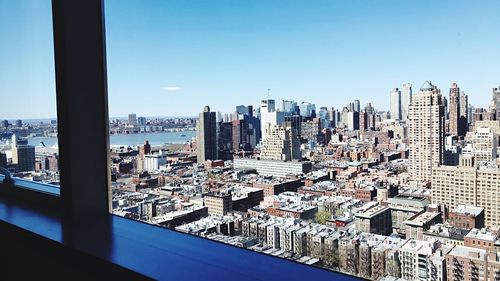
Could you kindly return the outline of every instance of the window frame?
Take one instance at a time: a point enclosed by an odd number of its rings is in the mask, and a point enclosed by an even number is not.
[[[62,241],[57,241],[65,247],[69,245],[75,248],[96,251],[93,246],[79,245],[79,237],[83,240],[99,241],[105,249],[99,249],[98,252],[104,252],[110,264],[121,265],[111,253],[114,248],[113,241],[114,236],[119,237],[122,233],[114,233],[116,222],[127,220],[126,224],[132,228],[144,228],[144,223],[119,217],[112,214],[112,199],[109,139],[109,125],[105,36],[104,0],[52,0],[52,8],[56,90],[60,179],[59,195],[55,192],[44,192],[35,186],[42,184],[0,175],[0,204],[14,204],[14,209],[18,207],[33,209],[32,213],[49,213],[53,224],[62,227]],[[340,277],[357,280],[357,277],[338,272],[301,264],[291,260],[271,256],[204,238],[167,229],[163,229],[185,239],[200,239],[212,244],[222,244],[226,247],[247,253],[262,261],[271,258],[284,263],[284,267],[292,263],[292,271],[299,272],[305,267],[305,272],[316,272],[317,276]],[[152,231],[146,235],[160,237],[155,234],[162,227],[147,224]],[[155,242],[147,241],[145,245],[150,246]],[[303,276],[289,277],[302,279]],[[90,237],[80,237],[91,233]],[[98,232],[94,227],[98,225]],[[0,224],[5,222],[0,219]]]
[[[72,221],[88,217],[103,217],[110,214],[111,207],[111,176],[109,154],[109,120],[108,114],[104,16],[104,4],[102,0],[78,0],[74,1],[50,0],[52,7],[52,24],[54,49],[56,102],[57,107],[60,184],[58,191],[54,186],[11,177],[8,171],[3,171],[4,175],[0,175],[0,197],[58,212],[66,219]]]
[[[109,122],[107,96],[107,87],[104,18],[104,4],[102,0],[80,0],[74,1],[52,0],[52,20],[54,48],[55,74],[60,177],[59,194],[38,188],[36,183],[24,181],[16,178],[5,180],[8,176],[0,177],[1,188],[0,195],[19,201],[27,201],[52,209],[58,209],[65,218],[72,220],[88,217],[101,217],[109,214],[111,205],[111,178],[109,154]]]
[[[107,89],[104,14],[104,4],[102,0],[67,1],[63,0],[52,0],[52,5],[56,83],[60,176],[60,183],[61,189],[60,196],[63,215],[72,220],[88,217],[104,216],[109,214],[111,205],[111,181],[109,145],[109,125]]]

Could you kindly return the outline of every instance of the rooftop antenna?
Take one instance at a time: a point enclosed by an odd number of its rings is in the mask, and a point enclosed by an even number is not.
[[[270,96],[270,88],[268,88],[267,91],[267,97],[269,100]]]

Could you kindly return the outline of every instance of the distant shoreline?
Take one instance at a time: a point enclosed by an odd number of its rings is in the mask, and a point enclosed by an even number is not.
[[[143,144],[147,139],[152,146],[179,144],[184,144],[192,140],[196,135],[196,130],[190,130],[188,131],[179,131],[169,132],[165,131],[141,133],[121,134],[110,134],[110,146],[134,146]],[[53,147],[57,142],[57,137],[30,137],[27,142],[31,145],[37,146],[43,141],[46,147]]]
[[[6,120],[12,123],[18,120],[29,123],[39,123],[41,122],[50,124],[50,121],[57,121],[57,118],[53,117],[54,118],[30,118],[26,119],[20,118],[0,118],[0,120]],[[136,115],[139,117],[144,117],[147,119],[198,119],[198,116],[142,116]],[[123,117],[109,117],[109,120],[128,120],[127,116]]]

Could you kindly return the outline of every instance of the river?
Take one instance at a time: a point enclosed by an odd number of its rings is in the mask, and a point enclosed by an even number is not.
[[[196,131],[183,131],[181,132],[160,132],[150,133],[128,134],[122,134],[110,135],[110,144],[114,146],[117,145],[131,146],[143,144],[147,139],[151,145],[177,144],[181,144],[191,140],[192,138],[196,136]],[[54,147],[57,142],[57,137],[35,137],[27,139],[30,145],[38,146],[42,141],[46,147]]]

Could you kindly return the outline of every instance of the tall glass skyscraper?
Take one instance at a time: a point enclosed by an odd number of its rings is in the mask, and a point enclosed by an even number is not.
[[[307,102],[302,102],[299,107],[300,107],[300,115],[302,115],[304,117],[311,117],[312,113],[316,111],[316,109],[315,104],[314,104]]]

